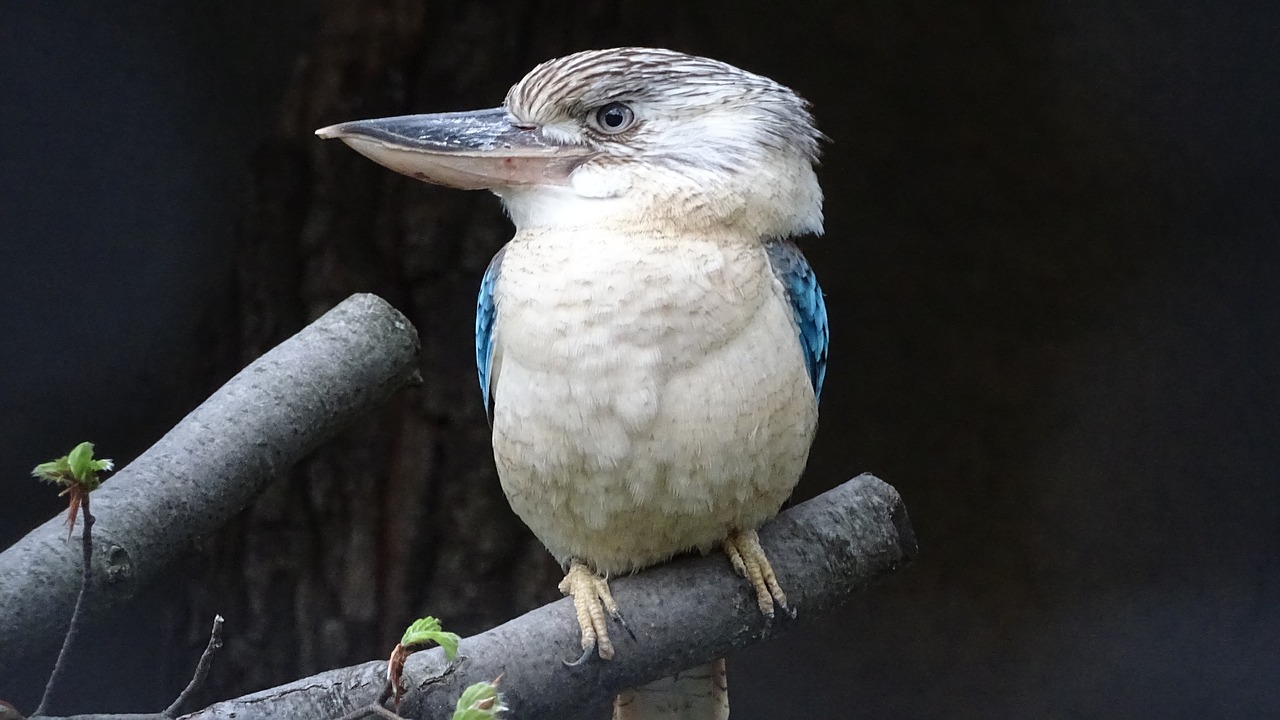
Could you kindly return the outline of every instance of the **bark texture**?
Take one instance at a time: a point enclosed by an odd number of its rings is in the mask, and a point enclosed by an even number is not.
[[[379,298],[363,294],[348,300],[247,367],[144,453],[94,492],[93,579],[87,595],[89,615],[100,617],[134,597],[144,585],[156,581],[176,560],[222,529],[272,479],[357,417],[380,404],[416,377],[417,334],[403,316]],[[81,586],[82,552],[59,514],[0,554],[0,677],[38,659],[62,639]]]

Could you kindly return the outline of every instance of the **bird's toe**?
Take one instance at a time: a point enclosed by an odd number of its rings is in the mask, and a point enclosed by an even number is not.
[[[577,621],[581,632],[581,646],[584,651],[583,657],[567,665],[575,666],[583,664],[593,650],[604,660],[612,659],[615,650],[609,635],[605,617],[606,613],[630,632],[624,621],[612,596],[606,579],[590,570],[586,565],[578,561],[573,561],[566,576],[559,585],[561,592],[573,599]]]
[[[775,615],[775,605],[791,618],[796,617],[796,611],[788,605],[787,599],[777,580],[776,576],[754,530],[740,531],[731,532],[722,545],[735,570],[750,582],[756,595],[757,604],[761,612],[770,621]]]

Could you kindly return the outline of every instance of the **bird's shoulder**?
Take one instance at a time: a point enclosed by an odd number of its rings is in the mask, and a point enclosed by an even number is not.
[[[820,395],[826,372],[829,343],[829,321],[823,293],[815,273],[798,246],[791,240],[768,240],[764,246],[774,277],[782,286],[790,303],[810,380],[816,397]]]

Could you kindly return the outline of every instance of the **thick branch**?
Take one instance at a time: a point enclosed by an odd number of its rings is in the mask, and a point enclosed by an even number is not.
[[[418,335],[408,320],[383,300],[373,295],[354,295],[244,369],[143,454],[93,493],[97,518],[90,608],[95,614],[127,600],[203,537],[216,531],[247,504],[263,486],[349,422],[413,380],[418,352]],[[77,547],[68,542],[60,517],[44,523],[0,555],[0,677],[55,646],[67,627],[80,583],[81,561]]]
[[[578,631],[569,600],[555,602],[461,643],[459,661],[447,666],[439,649],[412,655],[405,673],[416,690],[401,709],[405,717],[448,718],[457,697],[468,684],[502,675],[502,687],[515,719],[546,720],[570,717],[581,708],[604,702],[616,692],[742,649],[788,627],[792,621],[780,617],[768,628],[745,582],[733,573],[726,559],[717,552],[709,557],[687,558],[610,582],[615,596],[637,638],[633,641],[624,631],[612,634],[618,652],[614,660],[567,669],[560,661],[579,656]],[[786,511],[759,533],[787,596],[802,618],[812,618],[840,603],[878,577],[907,563],[916,553],[915,539],[900,498],[892,487],[866,473],[822,495]],[[385,681],[386,663],[373,662],[323,673],[272,689],[217,704],[189,717],[204,720],[270,718],[335,718],[377,699]]]

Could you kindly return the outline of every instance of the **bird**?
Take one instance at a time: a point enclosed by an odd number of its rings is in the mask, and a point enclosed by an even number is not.
[[[574,601],[584,661],[615,655],[606,617],[623,618],[609,588],[609,578],[661,563],[680,553],[723,548],[735,570],[748,580],[762,615],[792,610],[758,539],[757,528],[776,515],[803,473],[815,434],[830,341],[824,295],[795,238],[823,234],[823,195],[815,171],[822,140],[806,100],[776,81],[714,59],[658,48],[624,47],[583,51],[537,64],[494,109],[350,121],[316,130],[321,138],[337,138],[375,162],[428,183],[495,193],[515,226],[515,236],[498,251],[480,281],[476,321],[476,358],[500,485],[515,512],[567,571],[559,589]],[[617,696],[615,720],[728,718],[724,664],[722,660]]]

